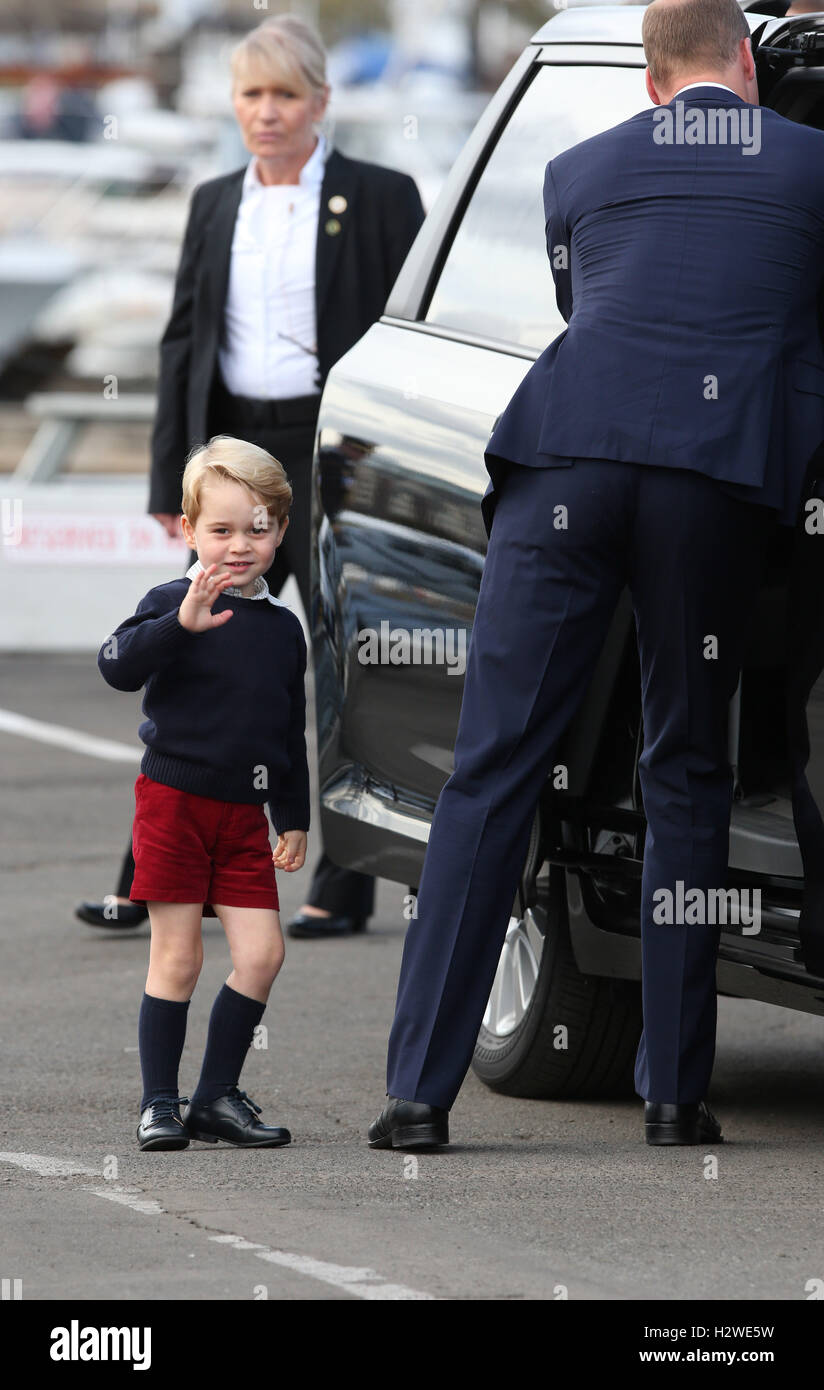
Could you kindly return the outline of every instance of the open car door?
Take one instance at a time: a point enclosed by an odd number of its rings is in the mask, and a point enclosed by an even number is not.
[[[793,818],[804,871],[804,899],[798,928],[806,970],[824,978],[824,699],[824,454],[824,439],[808,462],[797,522],[786,548],[785,590],[786,678],[785,690],[786,740]],[[761,103],[788,118],[824,131],[824,11],[787,19],[770,19],[752,35]],[[819,326],[824,344],[824,282],[818,288]]]

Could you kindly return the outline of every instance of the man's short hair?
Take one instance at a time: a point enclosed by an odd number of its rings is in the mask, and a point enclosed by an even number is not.
[[[703,68],[712,71],[720,71],[735,60],[737,47],[741,40],[750,36],[750,27],[737,0],[654,0],[645,11],[642,23],[642,41],[653,84],[667,86],[680,73]]]

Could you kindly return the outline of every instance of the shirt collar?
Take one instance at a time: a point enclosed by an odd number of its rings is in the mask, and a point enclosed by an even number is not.
[[[251,595],[244,595],[238,586],[228,586],[221,592],[231,596],[245,598],[252,600],[263,599],[272,599],[267,582],[260,574],[255,581],[255,592]],[[186,577],[192,579],[205,568],[198,558],[186,572]]]
[[[317,143],[314,150],[299,172],[299,186],[315,188],[321,185],[323,178],[327,146],[326,138],[322,132],[318,132]],[[262,189],[269,186],[261,184],[257,174],[256,163],[256,156],[252,156],[246,168],[243,183],[243,192],[247,192],[253,189]]]
[[[670,100],[673,100],[683,92],[692,88],[709,86],[719,88],[730,92],[741,100],[737,93],[727,85],[716,81],[705,80],[691,83],[679,89]]]

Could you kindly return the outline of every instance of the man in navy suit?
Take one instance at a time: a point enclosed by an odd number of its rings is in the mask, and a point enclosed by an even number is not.
[[[490,539],[470,646],[453,772],[436,805],[414,918],[406,939],[388,1058],[387,1105],[368,1133],[373,1147],[419,1147],[448,1142],[448,1113],[468,1068],[526,856],[532,820],[560,738],[583,696],[623,586],[632,591],[641,667],[644,733],[640,773],[647,824],[641,911],[644,1026],[634,1071],[649,1143],[697,1143],[720,1140],[720,1127],[705,1102],[715,1052],[717,927],[694,921],[683,900],[725,888],[731,801],[727,740],[728,703],[737,685],[745,628],[774,526],[796,520],[806,462],[824,437],[824,363],[815,303],[824,273],[824,135],[760,107],[748,26],[735,0],[654,0],[642,21],[650,108],[550,160],[544,181],[547,251],[566,328],[532,365],[493,431],[485,455],[491,479],[482,507]]]

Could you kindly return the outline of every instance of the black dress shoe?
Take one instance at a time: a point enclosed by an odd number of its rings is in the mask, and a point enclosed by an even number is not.
[[[83,902],[75,910],[75,917],[91,925],[108,929],[134,928],[142,924],[148,917],[148,911],[143,905],[114,902],[108,904],[95,904]],[[111,915],[112,911],[116,911],[116,916]]]
[[[235,1086],[227,1094],[207,1103],[189,1103],[183,1118],[190,1137],[214,1144],[220,1139],[235,1146],[250,1147],[274,1147],[290,1144],[291,1134],[286,1127],[264,1125],[256,1118],[262,1111],[246,1094]]]
[[[137,1133],[140,1148],[152,1150],[174,1150],[188,1147],[190,1140],[179,1107],[188,1104],[188,1097],[178,1098],[159,1097],[148,1104],[142,1111]]]
[[[646,1143],[656,1145],[678,1144],[689,1145],[723,1142],[720,1124],[704,1101],[684,1104],[651,1102],[647,1101],[645,1105],[645,1121]]]
[[[375,1148],[421,1149],[441,1146],[449,1144],[448,1111],[422,1102],[409,1101],[389,1096],[387,1105],[368,1130],[369,1146]]]
[[[320,916],[299,912],[286,923],[286,931],[291,937],[307,939],[350,935],[365,931],[366,927],[366,919],[342,915]]]

